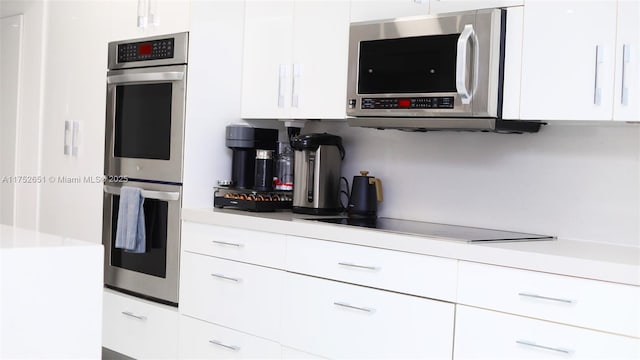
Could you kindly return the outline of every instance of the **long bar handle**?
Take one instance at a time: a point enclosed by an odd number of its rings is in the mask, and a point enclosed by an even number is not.
[[[175,201],[179,200],[180,196],[179,192],[166,192],[162,191],[142,190],[141,195],[145,198],[154,199],[164,201]],[[104,192],[115,195],[120,195],[121,192],[119,187],[112,186],[108,185],[104,185]]]
[[[135,74],[113,75],[107,77],[107,84],[115,84],[137,82],[160,81],[178,81],[184,79],[185,73],[183,72],[160,72],[156,73],[141,73]]]
[[[147,320],[147,317],[145,316],[140,315],[136,315],[133,313],[128,311],[124,311],[121,313],[127,316],[135,318],[143,321]]]
[[[537,299],[544,300],[559,302],[570,304],[572,304],[576,302],[575,300],[559,298],[543,296],[535,294],[529,293],[518,293],[519,296]]]
[[[601,66],[604,61],[603,46],[597,45],[596,47],[595,66],[594,92],[594,100],[593,98],[594,105],[599,106],[601,105],[602,96],[601,79],[601,72],[602,74]]]
[[[474,29],[472,24],[466,24],[457,42],[456,76],[456,89],[458,94],[461,98],[461,102],[464,104],[471,104],[472,95],[467,86],[467,65],[468,61],[467,56],[467,51],[469,40],[472,40],[474,49],[474,59],[477,59],[477,43]]]
[[[225,348],[234,351],[239,351],[240,349],[240,347],[232,345],[228,345],[221,342],[217,340],[209,340],[209,343]]]
[[[631,44],[624,44],[623,47],[622,71],[621,92],[621,104],[628,107],[629,99],[629,92],[627,76],[628,76],[628,67],[630,63],[630,52]]]
[[[347,267],[351,267],[355,268],[366,269],[376,271],[380,269],[380,267],[372,266],[361,265],[352,263],[344,262],[338,262],[338,266],[339,265]]]
[[[299,64],[293,64],[293,74],[292,93],[291,107],[296,108],[299,106],[299,84],[301,76],[301,65]]]
[[[237,243],[233,243],[221,241],[212,240],[211,242],[215,244],[223,245],[227,246],[242,247],[243,247],[243,244]]]
[[[334,302],[333,304],[337,306],[346,308],[360,311],[368,313],[371,313],[375,312],[375,309],[363,307],[354,306],[347,303],[341,302]]]
[[[571,354],[572,351],[567,349],[562,348],[552,347],[537,344],[534,342],[532,342],[524,340],[517,340],[516,343],[522,345],[536,348],[541,349],[557,352],[565,354]]]
[[[214,277],[225,280],[234,281],[232,282],[240,283],[242,280],[239,278],[234,278],[230,277],[220,274],[212,273],[211,276]]]
[[[278,105],[278,108],[284,108],[285,98],[285,93],[286,71],[286,65],[284,64],[280,64],[279,66],[278,85],[278,97],[277,101]]]

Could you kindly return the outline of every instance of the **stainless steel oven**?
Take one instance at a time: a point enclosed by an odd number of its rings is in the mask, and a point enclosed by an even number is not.
[[[106,174],[111,175],[176,183],[182,183],[183,150],[187,65],[187,33],[182,33],[128,41],[114,42],[109,44],[109,70],[107,74],[107,93],[105,167]]]
[[[107,93],[105,155],[105,176],[103,218],[103,244],[105,248],[105,286],[168,304],[177,305],[178,299],[181,205],[182,191],[188,32],[109,43],[109,69],[107,73]],[[145,242],[142,251],[133,252],[115,246],[121,190],[124,186],[137,188],[143,200]]]
[[[178,295],[180,240],[180,218],[182,187],[178,185],[173,185],[130,181],[122,183],[106,183],[104,187],[103,218],[103,244],[105,248],[105,270],[104,279],[107,286],[173,305],[178,305]],[[146,239],[146,250],[142,253],[132,253],[115,247],[115,242],[121,187],[125,185],[138,187],[142,189]]]

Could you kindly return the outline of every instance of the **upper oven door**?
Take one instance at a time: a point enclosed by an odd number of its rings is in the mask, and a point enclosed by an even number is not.
[[[147,68],[142,68],[108,71],[107,79],[106,143],[105,148],[105,174],[110,175],[126,176],[130,178],[182,183],[184,123],[185,119],[186,65],[176,65]]]
[[[502,10],[492,9],[432,16],[402,18],[381,22],[354,23],[350,26],[347,113],[350,116],[431,117],[496,117],[500,79],[502,29]]]

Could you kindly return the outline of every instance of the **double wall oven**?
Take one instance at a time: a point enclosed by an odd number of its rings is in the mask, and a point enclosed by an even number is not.
[[[179,33],[133,40],[109,43],[108,56],[105,159],[105,174],[103,218],[103,242],[105,249],[105,285],[119,290],[167,304],[178,305],[181,200],[182,192],[188,33]],[[139,254],[115,247],[115,242],[121,190],[123,186],[140,188],[143,199],[144,225],[146,235],[145,250]]]

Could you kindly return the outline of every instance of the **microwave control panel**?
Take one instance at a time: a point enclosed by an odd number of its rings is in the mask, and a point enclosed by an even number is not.
[[[450,96],[445,97],[422,97],[400,98],[362,98],[361,103],[361,108],[364,109],[454,109],[454,97]]]
[[[163,59],[174,58],[174,38],[167,38],[165,39],[161,39],[141,42],[120,44],[118,45],[117,58],[118,63]]]

